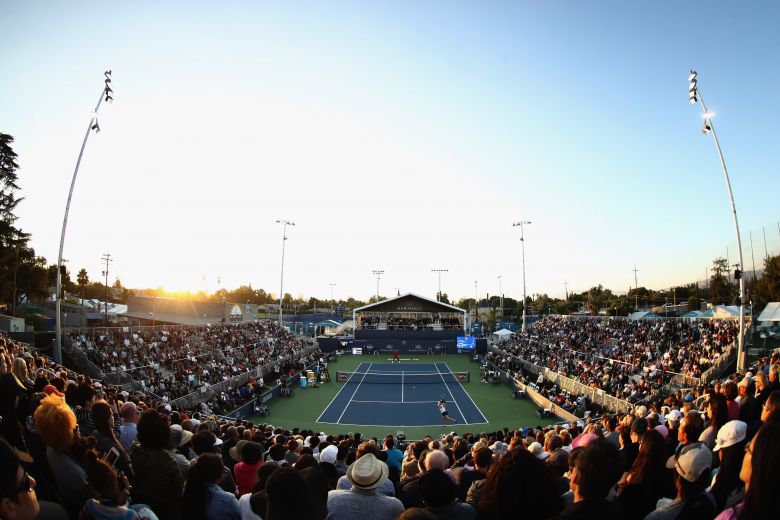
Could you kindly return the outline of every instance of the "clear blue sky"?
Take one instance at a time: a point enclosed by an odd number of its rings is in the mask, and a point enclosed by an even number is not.
[[[703,278],[705,267],[728,247],[732,264],[736,256],[727,193],[712,139],[701,134],[701,109],[687,104],[688,69],[697,68],[701,93],[712,111],[731,176],[750,269],[748,231],[752,230],[757,255],[763,257],[762,226],[766,226],[770,251],[780,249],[777,158],[780,36],[780,4],[774,2],[461,2],[136,2],[130,3],[10,1],[0,1],[0,130],[15,136],[23,197],[19,222],[40,254],[55,263],[66,196],[78,150],[107,67],[114,69],[115,104],[101,107],[101,134],[90,136],[74,196],[64,253],[73,272],[85,266],[92,278],[100,277],[100,255],[109,251],[116,260],[111,269],[126,285],[215,290],[218,275],[228,289],[247,283],[278,293],[282,232],[275,219],[294,219],[285,259],[285,292],[328,298],[332,282],[335,296],[367,299],[377,288],[371,269],[386,270],[379,292],[394,295],[394,288],[433,296],[437,280],[430,268],[447,268],[441,288],[453,297],[471,296],[498,293],[501,274],[505,294],[516,297],[522,292],[519,232],[510,225],[517,220],[533,220],[526,232],[527,293],[563,294],[564,280],[577,292],[599,283],[619,291],[633,285],[633,266],[638,265],[640,285],[659,288]]]

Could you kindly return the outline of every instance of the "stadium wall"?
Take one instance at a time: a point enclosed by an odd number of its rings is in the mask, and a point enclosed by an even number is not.
[[[350,350],[354,348],[361,348],[364,354],[370,355],[376,352],[383,354],[391,354],[396,350],[401,354],[415,354],[419,355],[432,354],[456,354],[470,351],[466,350],[458,351],[455,338],[445,340],[425,339],[399,339],[396,332],[396,337],[364,339],[340,338],[317,338],[319,348],[324,352],[333,352],[337,350]],[[477,338],[475,353],[482,354],[487,353],[487,339]]]

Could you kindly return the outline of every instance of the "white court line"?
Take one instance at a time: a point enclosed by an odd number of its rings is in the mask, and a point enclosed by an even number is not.
[[[386,425],[366,424],[344,423],[322,422],[317,421],[318,424],[326,424],[344,426],[374,427],[386,427],[409,428],[434,428],[443,427],[442,423],[435,424],[429,425]],[[487,422],[483,423],[477,422],[473,422],[469,425],[482,424],[488,424]],[[457,424],[452,425],[457,427]]]
[[[348,381],[346,381],[344,385],[334,396],[323,411],[315,422],[319,423],[321,418],[330,407],[333,402],[338,398],[347,386]],[[362,362],[357,368],[358,368],[364,364]],[[335,423],[323,423],[326,424],[337,424]],[[348,402],[346,406],[350,405],[348,400]]]
[[[337,420],[337,424],[338,424],[351,403],[357,391],[365,378],[367,372],[369,372],[371,367],[372,363],[369,363],[369,367],[368,368],[361,379],[356,388],[338,419]]]
[[[394,404],[429,404],[433,403],[434,404],[438,403],[438,401],[409,401],[405,402],[391,401],[385,401],[363,400],[352,400],[351,403],[371,403]]]
[[[405,402],[404,401],[404,371],[401,371],[401,403]]]
[[[464,415],[452,393],[450,390],[448,385],[439,369],[438,364],[434,364],[451,398],[455,405],[458,409],[460,414],[461,419],[463,420],[464,424],[469,424]],[[448,369],[449,371],[449,366]]]
[[[463,386],[461,382],[456,377],[456,381],[460,386],[463,391],[468,398],[472,403],[482,417],[485,423],[489,423],[489,421],[485,415],[474,401],[467,390]],[[470,423],[473,424],[483,424],[481,423]],[[445,366],[447,366],[446,364],[445,362]],[[445,383],[445,385],[449,383]],[[449,371],[449,367],[448,368]]]

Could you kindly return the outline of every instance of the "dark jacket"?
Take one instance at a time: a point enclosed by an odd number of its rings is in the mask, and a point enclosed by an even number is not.
[[[135,476],[133,483],[133,498],[135,502],[148,504],[161,520],[176,519],[181,518],[180,503],[183,490],[184,481],[177,463],[166,450],[150,450],[135,442],[132,447],[130,456]]]
[[[577,519],[586,520],[597,519],[624,520],[627,518],[619,505],[614,502],[603,500],[585,500],[574,503],[563,510],[559,516],[554,518],[572,520]]]

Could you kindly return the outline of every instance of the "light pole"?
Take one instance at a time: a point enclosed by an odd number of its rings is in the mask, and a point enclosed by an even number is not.
[[[56,337],[53,355],[55,362],[62,364],[61,311],[62,289],[61,273],[63,261],[63,253],[67,222],[71,200],[80,164],[90,132],[94,130],[97,134],[100,131],[97,116],[102,100],[111,103],[113,100],[113,91],[111,87],[112,75],[112,70],[104,71],[104,86],[102,90],[97,104],[91,116],[75,167],[66,204],[62,227],[58,258],[56,284],[56,311],[55,315],[56,327]]]
[[[512,224],[514,228],[515,227],[519,226],[521,230],[521,235],[522,263],[523,292],[523,303],[522,326],[522,331],[525,332],[526,328],[526,284],[525,267],[524,244],[524,226],[531,224],[531,221],[519,221]]]
[[[331,314],[333,315],[335,312],[335,302],[333,298],[333,294],[334,288],[336,285],[335,283],[331,283],[329,284],[330,288],[330,292],[331,308]]]
[[[283,283],[284,279],[283,275],[284,269],[285,245],[287,240],[286,231],[287,226],[295,226],[294,222],[283,219],[280,219],[275,222],[283,225],[283,236],[282,247],[281,268],[280,283],[279,312],[279,326],[283,328],[283,315],[282,306],[284,293],[283,292]]]
[[[478,323],[479,319],[478,312],[478,282],[476,279],[474,283],[475,289],[475,310],[474,323]]]
[[[744,338],[744,302],[745,298],[743,277],[741,272],[744,268],[740,234],[737,214],[728,172],[712,120],[713,114],[709,112],[700,94],[697,84],[697,72],[691,69],[689,77],[689,102],[694,105],[698,100],[703,110],[704,124],[702,130],[703,134],[712,133],[714,141],[722,168],[730,201],[736,235],[739,265],[739,269],[735,271],[735,278],[739,275],[739,328],[737,362],[737,370],[744,370],[746,362],[743,342]]]
[[[441,301],[441,273],[444,272],[448,272],[448,269],[438,268],[434,269],[431,269],[431,273],[432,272],[438,273],[438,286],[437,301]]]
[[[503,303],[504,303],[503,299],[502,284],[502,279],[503,275],[498,275],[497,277],[499,281],[499,292],[500,298],[501,316],[502,320],[503,318],[503,313],[504,307]]]
[[[379,283],[381,276],[386,271],[382,270],[372,270],[372,272],[377,278],[376,300],[378,303],[379,299]]]
[[[637,269],[635,264],[633,271],[635,276],[635,307],[638,312],[638,306],[638,288]]]

